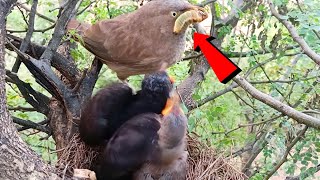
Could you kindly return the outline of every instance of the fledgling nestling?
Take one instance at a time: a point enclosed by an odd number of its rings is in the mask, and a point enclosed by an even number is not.
[[[154,113],[146,113],[137,115],[123,124],[115,133],[108,143],[103,152],[100,163],[96,170],[98,179],[113,180],[127,179],[142,180],[164,179],[165,180],[183,180],[186,178],[187,160],[187,151],[185,151],[185,146],[187,126],[187,119],[180,107],[180,96],[173,92],[173,95],[168,99],[161,115]]]
[[[134,174],[134,180],[185,180],[187,172],[187,163],[188,153],[186,150],[187,119],[187,118],[180,106],[180,96],[174,91],[171,98],[167,100],[166,106],[162,113],[163,116],[160,121],[161,126],[158,132],[159,137],[158,144],[158,148],[159,154],[156,159],[146,163],[137,171]]]
[[[121,15],[111,19],[102,20],[93,25],[85,23],[81,23],[74,19],[69,22],[67,30],[75,30],[80,35],[83,46],[97,57],[112,70],[116,72],[119,79],[124,80],[130,76],[140,74],[146,74],[166,69],[182,57],[186,42],[185,33],[188,25],[203,21],[208,15],[203,8],[191,4],[184,0],[153,0],[135,11],[130,13]]]
[[[142,82],[142,86],[141,90],[134,94],[131,88],[127,85],[123,83],[115,83],[99,91],[96,95],[92,97],[83,109],[81,115],[79,129],[81,138],[87,145],[99,145],[105,141],[109,140],[116,130],[125,122],[136,115],[147,112],[151,112],[160,114],[165,105],[170,92],[173,88],[172,81],[165,71],[163,71],[150,74],[145,76]]]

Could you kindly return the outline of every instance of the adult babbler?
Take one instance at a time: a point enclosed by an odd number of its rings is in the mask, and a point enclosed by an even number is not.
[[[83,46],[91,52],[112,70],[116,72],[119,79],[124,80],[131,75],[144,74],[166,69],[180,59],[184,50],[186,41],[185,36],[186,29],[190,24],[200,22],[207,18],[207,14],[203,8],[192,5],[186,1],[182,0],[153,0],[134,12],[126,14],[110,19],[100,21],[93,25],[79,22],[72,19],[68,25],[68,29],[75,29],[82,38]]]

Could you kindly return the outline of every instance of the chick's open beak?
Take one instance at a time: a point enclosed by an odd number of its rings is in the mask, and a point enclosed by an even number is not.
[[[170,98],[168,99],[167,100],[165,107],[162,111],[161,114],[164,116],[170,113],[173,107],[174,103],[174,101]]]
[[[170,81],[173,85],[174,84],[175,80],[172,76],[169,76]]]
[[[174,91],[170,94],[170,98],[168,98],[165,106],[161,113],[163,116],[167,115],[172,112],[177,110],[178,109],[182,111],[181,107],[180,109],[180,104],[181,102],[179,94],[175,91]]]
[[[185,11],[176,19],[173,32],[176,34],[177,34],[184,30],[191,24],[198,23],[204,20],[208,17],[208,13],[206,12],[204,8],[196,6],[191,6],[193,7],[189,8]]]

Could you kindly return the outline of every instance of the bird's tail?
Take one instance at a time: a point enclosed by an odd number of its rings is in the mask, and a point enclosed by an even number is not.
[[[75,19],[71,19],[68,24],[66,29],[68,30],[66,31],[75,30],[75,33],[79,34],[81,37],[85,31],[90,27],[90,24],[86,23],[82,23]]]

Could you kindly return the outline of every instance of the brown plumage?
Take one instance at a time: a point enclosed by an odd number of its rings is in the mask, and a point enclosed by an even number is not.
[[[123,80],[132,75],[151,73],[160,70],[164,70],[181,58],[185,47],[185,31],[188,25],[199,22],[207,18],[207,13],[201,8],[190,4],[183,0],[155,0],[148,3],[139,9],[131,13],[125,14],[112,19],[104,20],[100,21],[93,25],[82,23],[72,19],[68,25],[67,29],[76,29],[82,38],[83,46],[99,58],[105,64],[111,69],[116,72],[119,79]],[[194,13],[185,13],[190,11]]]

